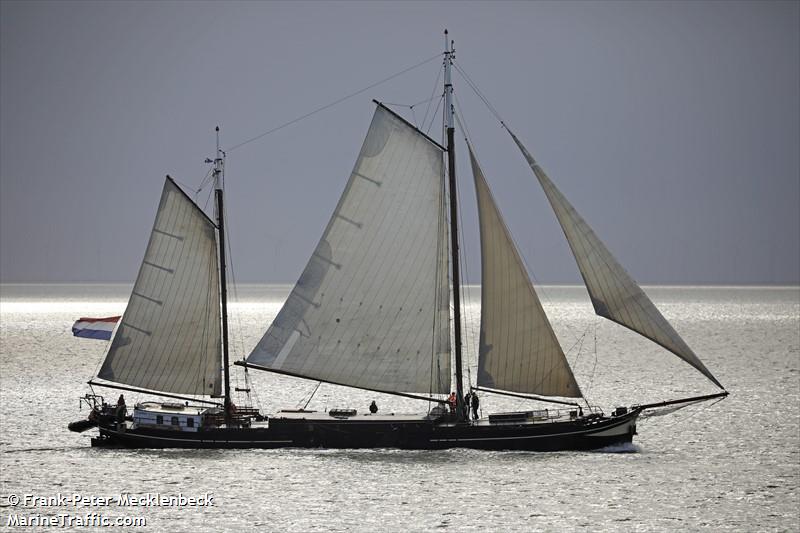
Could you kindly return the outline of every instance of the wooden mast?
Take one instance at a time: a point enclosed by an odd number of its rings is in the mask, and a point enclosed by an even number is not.
[[[444,76],[444,97],[445,101],[444,112],[447,142],[450,215],[451,255],[453,283],[454,320],[455,359],[456,391],[457,401],[456,412],[458,420],[464,420],[465,416],[462,363],[461,312],[459,255],[458,236],[458,217],[455,166],[454,113],[452,100],[453,90],[451,79],[451,68],[455,52],[453,46],[453,41],[448,41],[448,33],[445,29]]]
[[[223,198],[223,153],[220,148],[219,137],[219,127],[216,126],[216,156],[214,162],[215,195],[217,207],[217,219],[220,279],[220,290],[222,325],[222,344],[224,387],[224,412],[226,425],[231,426],[231,405],[229,363],[228,325],[227,314],[227,291],[225,253],[224,207]]]

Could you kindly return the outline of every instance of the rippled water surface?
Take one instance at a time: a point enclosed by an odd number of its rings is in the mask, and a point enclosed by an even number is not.
[[[729,399],[641,420],[634,447],[598,452],[520,453],[455,450],[431,452],[386,450],[142,451],[91,449],[87,434],[68,433],[65,425],[86,415],[77,402],[103,358],[106,342],[72,338],[69,327],[79,316],[105,316],[122,313],[130,287],[122,285],[3,285],[0,301],[0,482],[0,530],[15,530],[6,526],[10,514],[22,517],[97,514],[107,517],[145,517],[147,526],[125,530],[154,531],[600,531],[796,531],[800,529],[800,295],[798,288],[648,288],[647,292],[714,374],[731,392]],[[685,363],[621,327],[595,318],[583,288],[545,287],[542,299],[588,400],[605,408],[714,392],[714,386]],[[233,351],[239,358],[256,343],[288,293],[288,287],[242,286],[232,309]],[[87,496],[148,495],[200,497],[210,492],[215,502],[209,507],[11,506],[9,495],[57,496],[77,494]],[[322,384],[307,408],[353,407],[364,410],[373,398],[386,411],[405,413],[426,411],[424,403]],[[306,402],[316,383],[251,371],[259,405],[266,413]],[[480,302],[475,291],[467,306],[467,339],[473,364]],[[523,400],[482,396],[483,412],[534,407]],[[141,398],[126,394],[129,405]]]

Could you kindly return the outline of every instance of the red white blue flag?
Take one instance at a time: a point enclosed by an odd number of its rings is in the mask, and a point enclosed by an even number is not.
[[[80,318],[72,325],[72,331],[74,336],[88,338],[106,340],[110,340],[114,327],[121,317],[115,316],[114,317],[98,318]]]

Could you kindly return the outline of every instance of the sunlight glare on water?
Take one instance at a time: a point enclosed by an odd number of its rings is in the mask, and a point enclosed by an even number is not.
[[[3,285],[0,305],[2,364],[0,370],[1,520],[12,511],[5,498],[10,494],[78,493],[97,496],[117,494],[214,495],[213,507],[80,508],[76,511],[145,516],[151,531],[485,531],[644,530],[783,531],[800,529],[800,425],[796,408],[800,403],[800,290],[793,288],[658,287],[646,289],[660,309],[732,395],[715,405],[706,403],[640,421],[634,444],[593,452],[528,453],[524,452],[357,450],[114,450],[89,448],[90,433],[70,434],[65,425],[88,414],[77,405],[104,356],[106,343],[71,337],[70,326],[79,317],[121,314],[130,289],[129,285]],[[684,362],[621,327],[595,318],[583,288],[543,287],[541,297],[586,396],[608,411],[612,407],[714,392],[714,386]],[[287,286],[241,286],[231,308],[232,352],[239,359],[256,344],[288,293]],[[427,403],[323,384],[307,408],[321,410],[342,406],[363,409],[375,398],[383,410],[404,413],[426,411]],[[317,383],[253,371],[251,375],[262,411],[296,407],[306,401]],[[474,383],[480,300],[474,289],[467,302],[466,339],[471,378]],[[533,407],[527,401],[482,395],[483,412]],[[15,509],[22,514],[58,514],[65,509]],[[239,367],[234,369],[234,384],[243,385]],[[132,394],[128,403],[146,399]]]

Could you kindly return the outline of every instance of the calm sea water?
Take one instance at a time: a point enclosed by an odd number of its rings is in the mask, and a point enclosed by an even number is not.
[[[141,531],[566,531],[798,531],[800,523],[800,288],[649,288],[647,292],[731,394],[728,399],[642,420],[634,446],[601,452],[507,453],[454,450],[435,452],[383,450],[141,451],[90,449],[90,433],[68,433],[66,424],[88,414],[77,402],[103,358],[106,342],[72,338],[69,327],[77,317],[120,314],[131,287],[122,285],[3,285],[0,297],[0,531],[37,528],[7,527],[9,517],[70,516],[91,520],[91,512],[107,518],[144,517],[147,526],[116,529]],[[583,288],[545,287],[542,299],[589,401],[605,408],[713,392],[714,387],[685,363],[626,330],[595,318]],[[242,286],[232,307],[233,352],[240,358],[253,346],[275,315],[290,288],[275,286]],[[13,495],[106,497],[154,495],[213,496],[213,506],[124,507],[103,505],[13,506]],[[257,402],[266,413],[306,402],[316,383],[251,371]],[[322,384],[308,408],[352,407],[364,410],[374,397],[384,411],[423,412],[427,404]],[[467,339],[473,361],[480,307],[474,297],[467,304]],[[483,412],[533,407],[524,401],[483,395]],[[239,387],[245,385],[237,367],[234,372]],[[140,398],[126,394],[129,405]]]

